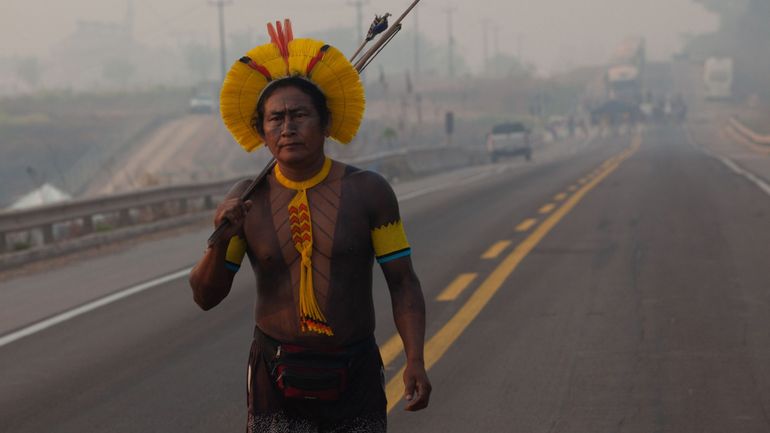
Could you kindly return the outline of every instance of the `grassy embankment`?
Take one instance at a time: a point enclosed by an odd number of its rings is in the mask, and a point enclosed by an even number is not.
[[[51,92],[0,99],[0,181],[4,185],[0,192],[0,207],[5,207],[16,198],[43,183],[48,182],[73,195],[77,195],[100,170],[108,170],[121,154],[130,151],[132,145],[165,121],[184,113],[189,95],[188,90],[170,89],[156,89],[135,93],[114,93],[92,94],[65,92]]]

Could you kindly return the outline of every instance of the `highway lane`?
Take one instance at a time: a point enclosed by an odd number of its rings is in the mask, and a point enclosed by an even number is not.
[[[770,201],[763,191],[690,145],[681,129],[667,128],[648,132],[640,149],[599,185],[534,249],[486,307],[431,370],[435,393],[429,417],[396,414],[390,419],[393,431],[661,432],[765,432],[770,429],[770,341],[768,312],[770,279]]]
[[[766,431],[769,387],[767,316],[768,198],[754,186],[686,143],[682,130],[669,129],[647,131],[638,151],[631,153],[631,136],[600,138],[569,157],[498,173],[463,187],[439,191],[403,203],[402,209],[428,304],[428,338],[434,337],[458,316],[508,259],[561,211],[562,216],[528,252],[462,332],[451,334],[430,372],[436,392],[429,411],[406,415],[397,404],[389,419],[393,431],[705,431]],[[186,282],[178,280],[125,299],[0,348],[0,431],[19,432],[242,431],[245,414],[245,364],[252,325],[253,278],[242,270],[230,298],[214,310],[203,314],[192,304]],[[375,284],[378,342],[387,342],[394,333],[386,287],[378,276]],[[404,361],[397,351],[385,374],[391,383]],[[602,166],[609,158],[622,153],[628,158]]]

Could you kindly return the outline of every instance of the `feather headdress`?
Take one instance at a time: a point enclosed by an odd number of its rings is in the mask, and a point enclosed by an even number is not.
[[[285,19],[284,23],[268,24],[268,32],[272,42],[254,48],[233,64],[225,78],[220,97],[220,110],[223,121],[235,139],[248,153],[263,144],[263,140],[251,124],[259,98],[269,83],[284,78],[296,76],[305,78],[316,85],[326,97],[328,108],[331,114],[330,138],[346,145],[355,137],[362,120],[365,108],[364,89],[358,72],[339,50],[320,41],[309,39],[294,39],[291,22]]]

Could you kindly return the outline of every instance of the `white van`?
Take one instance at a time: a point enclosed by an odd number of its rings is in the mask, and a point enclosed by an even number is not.
[[[717,57],[710,57],[705,61],[703,78],[705,87],[706,99],[728,99],[732,97],[733,77],[733,60],[728,57],[719,58]]]

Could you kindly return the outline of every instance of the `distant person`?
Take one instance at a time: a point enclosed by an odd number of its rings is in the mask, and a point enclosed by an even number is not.
[[[237,183],[216,210],[215,226],[226,220],[230,223],[218,242],[209,248],[189,276],[195,301],[204,311],[214,307],[228,295],[234,276],[246,254],[257,279],[256,325],[248,365],[248,432],[383,432],[387,429],[383,365],[374,337],[375,321],[372,288],[373,260],[379,262],[389,286],[396,326],[403,341],[407,361],[404,374],[406,410],[415,411],[427,407],[432,389],[424,365],[425,306],[420,284],[412,266],[411,255],[395,195],[386,180],[379,175],[332,160],[325,155],[326,136],[346,144],[353,139],[360,125],[364,108],[364,91],[358,73],[340,51],[317,40],[293,39],[289,20],[284,27],[269,28],[273,42],[252,49],[229,71],[222,90],[221,109],[223,120],[239,144],[249,151],[264,143],[278,161],[273,170],[245,201],[239,199],[249,182]]]

